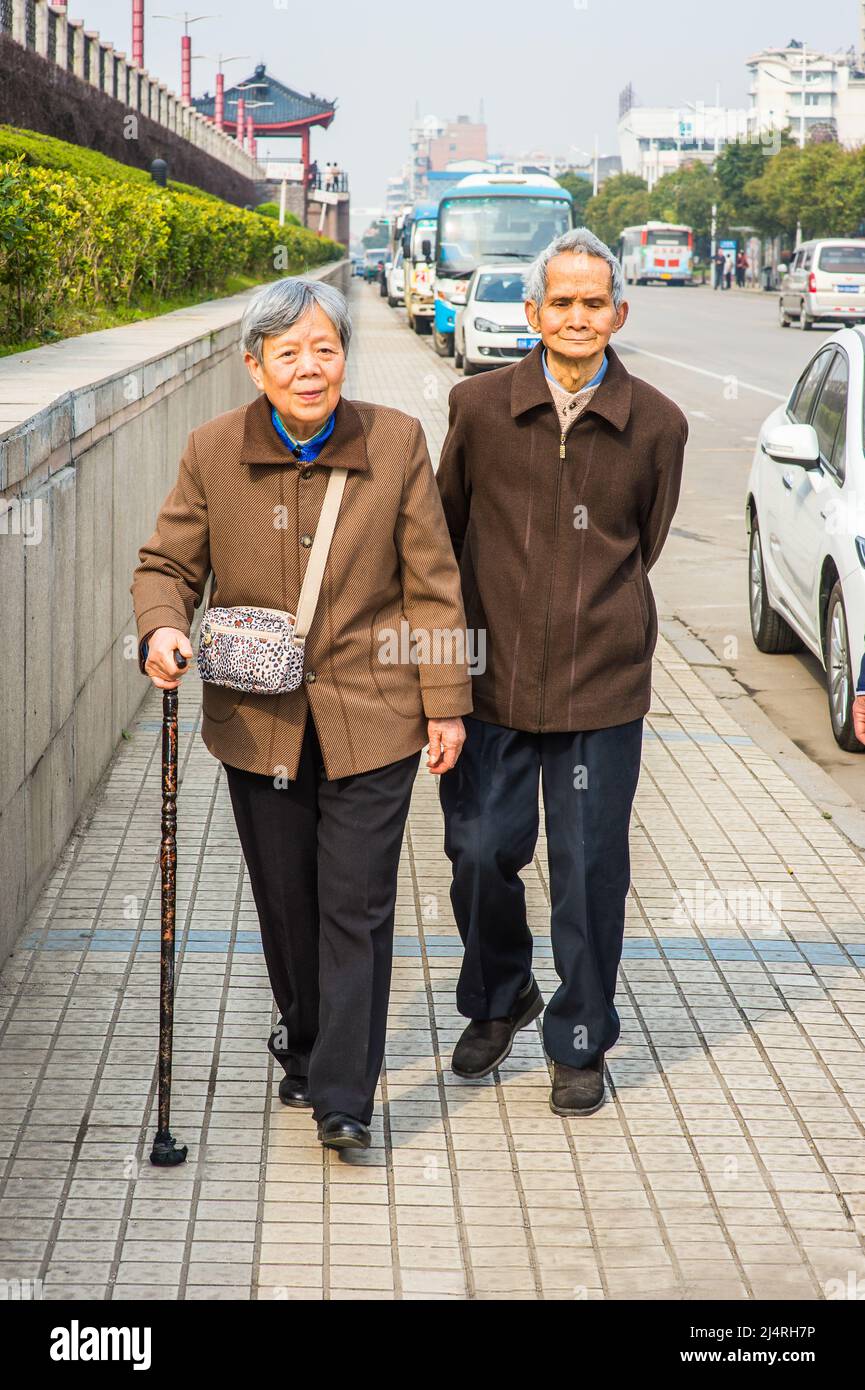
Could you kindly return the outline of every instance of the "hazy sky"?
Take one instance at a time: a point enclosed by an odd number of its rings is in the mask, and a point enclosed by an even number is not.
[[[311,151],[321,164],[334,159],[349,172],[355,208],[381,206],[387,176],[397,173],[408,152],[407,129],[417,107],[447,120],[462,113],[476,118],[483,97],[492,150],[515,154],[546,148],[566,157],[573,146],[589,150],[597,130],[603,152],[617,153],[618,93],[631,80],[640,101],[647,104],[715,103],[716,83],[720,83],[722,105],[746,104],[745,57],[763,47],[784,45],[791,37],[830,51],[858,43],[859,0],[720,0],[672,0],[423,0],[203,0],[188,13],[219,16],[192,25],[193,53],[210,56],[193,63],[193,95],[214,90],[214,55],[249,54],[250,59],[226,66],[227,85],[248,75],[257,61],[295,89],[339,99],[337,115],[329,131],[314,130]],[[181,24],[155,18],[157,14],[183,13],[169,0],[146,0],[145,65],[179,93]],[[130,52],[131,0],[69,0],[69,14]],[[283,140],[272,153],[291,156],[300,144]]]

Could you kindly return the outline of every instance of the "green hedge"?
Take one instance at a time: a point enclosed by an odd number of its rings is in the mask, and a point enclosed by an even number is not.
[[[27,150],[19,147],[12,159],[0,144],[0,333],[6,345],[52,334],[66,304],[73,303],[80,308],[112,308],[135,305],[138,296],[168,300],[200,292],[203,296],[217,292],[231,274],[265,280],[306,270],[344,255],[344,248],[301,227],[285,226],[207,195],[158,188],[149,177],[94,152],[69,145],[58,154],[59,141],[48,140],[47,155],[67,158],[77,167],[56,167],[35,162],[44,137],[33,136]],[[101,174],[104,163],[124,173]]]
[[[258,214],[279,220],[279,204],[275,202],[266,202],[258,205],[255,210]],[[290,211],[286,211],[285,216],[285,224],[299,227],[303,225],[300,219],[296,214]]]

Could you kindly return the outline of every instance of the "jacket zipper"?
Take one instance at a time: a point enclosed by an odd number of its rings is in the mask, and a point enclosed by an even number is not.
[[[560,440],[559,463],[557,473],[557,482],[554,511],[553,556],[546,617],[542,663],[539,708],[539,730],[544,731],[544,707],[547,660],[552,601],[555,579],[555,559],[558,534],[558,519],[562,473],[562,462],[566,457],[566,433],[562,429]]]

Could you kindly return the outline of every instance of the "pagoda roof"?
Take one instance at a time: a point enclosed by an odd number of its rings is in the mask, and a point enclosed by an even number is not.
[[[236,125],[236,102],[241,96],[248,102],[266,102],[272,104],[252,109],[256,133],[262,135],[288,133],[317,125],[327,128],[335,115],[336,103],[312,94],[304,95],[269,74],[264,63],[256,66],[253,74],[225,91],[224,124],[230,128]],[[207,93],[201,98],[194,99],[192,105],[202,114],[212,118],[215,113],[215,96]]]

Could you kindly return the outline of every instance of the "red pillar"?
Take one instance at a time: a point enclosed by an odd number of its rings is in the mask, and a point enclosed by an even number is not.
[[[191,105],[191,35],[181,35],[181,79],[182,100],[184,104]]]
[[[140,68],[144,68],[144,0],[132,0],[132,63]]]
[[[302,161],[304,169],[304,187],[308,185],[310,162],[310,132],[309,127],[305,127],[302,132]]]
[[[253,152],[253,146],[255,137],[254,115],[250,112],[247,117],[246,128],[246,148],[250,154]]]
[[[236,140],[242,147],[244,143],[245,127],[245,101],[242,96],[238,98],[236,112]]]
[[[217,129],[224,130],[224,73],[220,70],[216,76],[215,113],[215,124]]]

